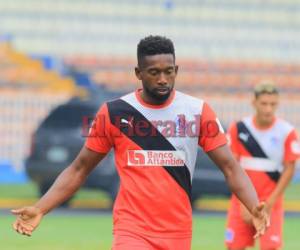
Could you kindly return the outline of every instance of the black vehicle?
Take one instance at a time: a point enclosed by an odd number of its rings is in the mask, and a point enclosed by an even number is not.
[[[27,172],[31,179],[37,183],[41,195],[45,193],[52,184],[58,175],[73,161],[80,150],[85,140],[82,129],[83,127],[83,117],[87,117],[92,118],[97,111],[97,107],[89,103],[85,103],[76,101],[72,101],[55,108],[38,128],[33,137],[31,154],[26,160],[25,164]],[[114,168],[114,163],[113,154],[109,153],[102,161],[92,172],[88,177],[83,187],[94,188],[99,188],[107,192],[114,200],[118,187],[118,177]]]
[[[192,201],[193,203],[199,198],[203,196],[221,196],[230,197],[231,193],[227,184],[224,176],[220,169],[217,167],[203,150],[199,148],[198,151],[195,169],[193,177],[192,186]]]
[[[100,105],[98,101],[87,101],[73,100],[55,108],[41,124],[33,136],[32,145],[32,151],[30,155],[26,160],[25,165],[27,173],[32,180],[37,183],[42,196],[52,184],[56,178],[76,157],[84,143],[85,138],[82,134],[83,121],[83,117],[93,118]],[[230,193],[222,173],[199,147],[193,181],[192,200],[194,201],[203,195],[224,195],[228,196]],[[95,189],[99,189],[106,192],[114,200],[118,191],[119,179],[115,169],[113,152],[110,152],[92,172],[88,177],[83,187]]]

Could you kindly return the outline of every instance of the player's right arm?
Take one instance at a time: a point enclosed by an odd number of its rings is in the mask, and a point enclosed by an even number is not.
[[[38,226],[43,216],[69,198],[75,193],[84,182],[91,171],[92,171],[111,149],[114,143],[110,133],[110,122],[107,107],[105,103],[100,109],[95,118],[86,141],[85,145],[81,150],[73,162],[59,175],[54,183],[48,191],[37,203],[32,206],[20,208],[12,211],[13,214],[17,215],[17,218],[12,227],[19,233],[30,236],[35,228]]]
[[[74,161],[59,175],[54,183],[45,195],[32,206],[23,207],[19,209],[12,210],[12,213],[16,215],[17,217],[16,221],[14,222],[13,227],[18,233],[30,236],[34,230],[39,224],[43,216],[69,198],[75,193],[84,182],[89,174],[105,156],[107,154],[95,152],[89,149],[84,146]]]

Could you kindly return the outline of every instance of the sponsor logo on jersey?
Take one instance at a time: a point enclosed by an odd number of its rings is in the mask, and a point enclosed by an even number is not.
[[[134,117],[131,117],[131,118],[127,120],[124,118],[121,119],[121,123],[123,123],[127,124],[131,127],[133,127],[133,123]]]
[[[239,138],[245,142],[247,142],[249,138],[250,135],[246,133],[242,132],[240,133],[239,134]]]
[[[127,151],[128,159],[128,163],[127,161],[128,166],[170,166],[177,167],[184,166],[185,162],[185,151],[170,151],[150,150],[129,150]]]

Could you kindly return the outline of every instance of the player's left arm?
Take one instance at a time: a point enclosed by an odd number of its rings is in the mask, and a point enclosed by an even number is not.
[[[295,170],[296,160],[300,158],[300,144],[298,136],[295,130],[292,130],[287,137],[285,141],[284,149],[283,164],[284,168],[282,173],[274,190],[266,202],[266,206],[268,211],[270,211],[277,200],[284,192],[286,188],[290,182],[294,174]]]
[[[208,152],[207,153],[209,157],[210,157],[223,173],[226,179],[226,181],[232,191],[247,208],[251,213],[255,207],[258,206],[259,202],[256,192],[249,178],[242,167],[239,164],[233,155],[230,149],[227,145],[224,145]]]
[[[221,170],[223,173],[230,188],[237,196],[247,208],[251,212],[259,203],[257,195],[255,190],[249,178],[241,167],[231,151],[223,128],[211,107],[206,103],[204,103],[200,122],[200,131],[199,144],[202,148]]]
[[[286,188],[290,182],[294,174],[295,170],[295,162],[284,162],[284,169],[281,175],[275,188],[268,199],[267,198],[266,205],[267,211],[270,212],[273,206],[278,199],[284,192]]]
[[[210,157],[222,171],[231,190],[245,206],[248,209],[252,216],[252,222],[256,230],[255,238],[256,238],[264,234],[266,229],[270,224],[270,220],[268,215],[265,210],[265,203],[260,203],[256,192],[249,178],[242,167],[239,164],[226,144],[215,149],[208,152],[207,153]]]
[[[221,170],[222,171],[231,190],[247,208],[253,216],[253,223],[257,231],[256,236],[257,237],[264,234],[266,228],[269,223],[268,217],[265,211],[265,204],[260,204],[255,190],[249,178],[243,169],[239,164],[230,149],[228,145],[224,130],[221,125],[214,112],[207,103],[204,103],[201,116],[200,125],[200,129],[199,144],[202,148]]]

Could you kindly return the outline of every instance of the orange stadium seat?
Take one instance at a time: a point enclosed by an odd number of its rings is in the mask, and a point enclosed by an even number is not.
[[[300,89],[298,73],[300,66],[296,64],[291,64],[275,63],[268,61],[251,61],[223,60],[205,61],[184,58],[177,61],[180,67],[177,79],[177,84],[180,88],[197,90],[200,89],[210,92],[214,92],[216,88],[221,92],[232,91],[236,93],[248,91],[253,85],[262,80],[274,80],[281,88],[285,92],[288,88],[287,86]],[[137,80],[134,74],[135,58],[129,57],[101,57],[81,58],[77,57],[71,58],[70,57],[65,59],[66,64],[72,65],[79,68],[83,68],[90,73],[93,80],[98,84],[106,84],[109,88],[118,89],[116,88],[131,89],[136,86]]]

